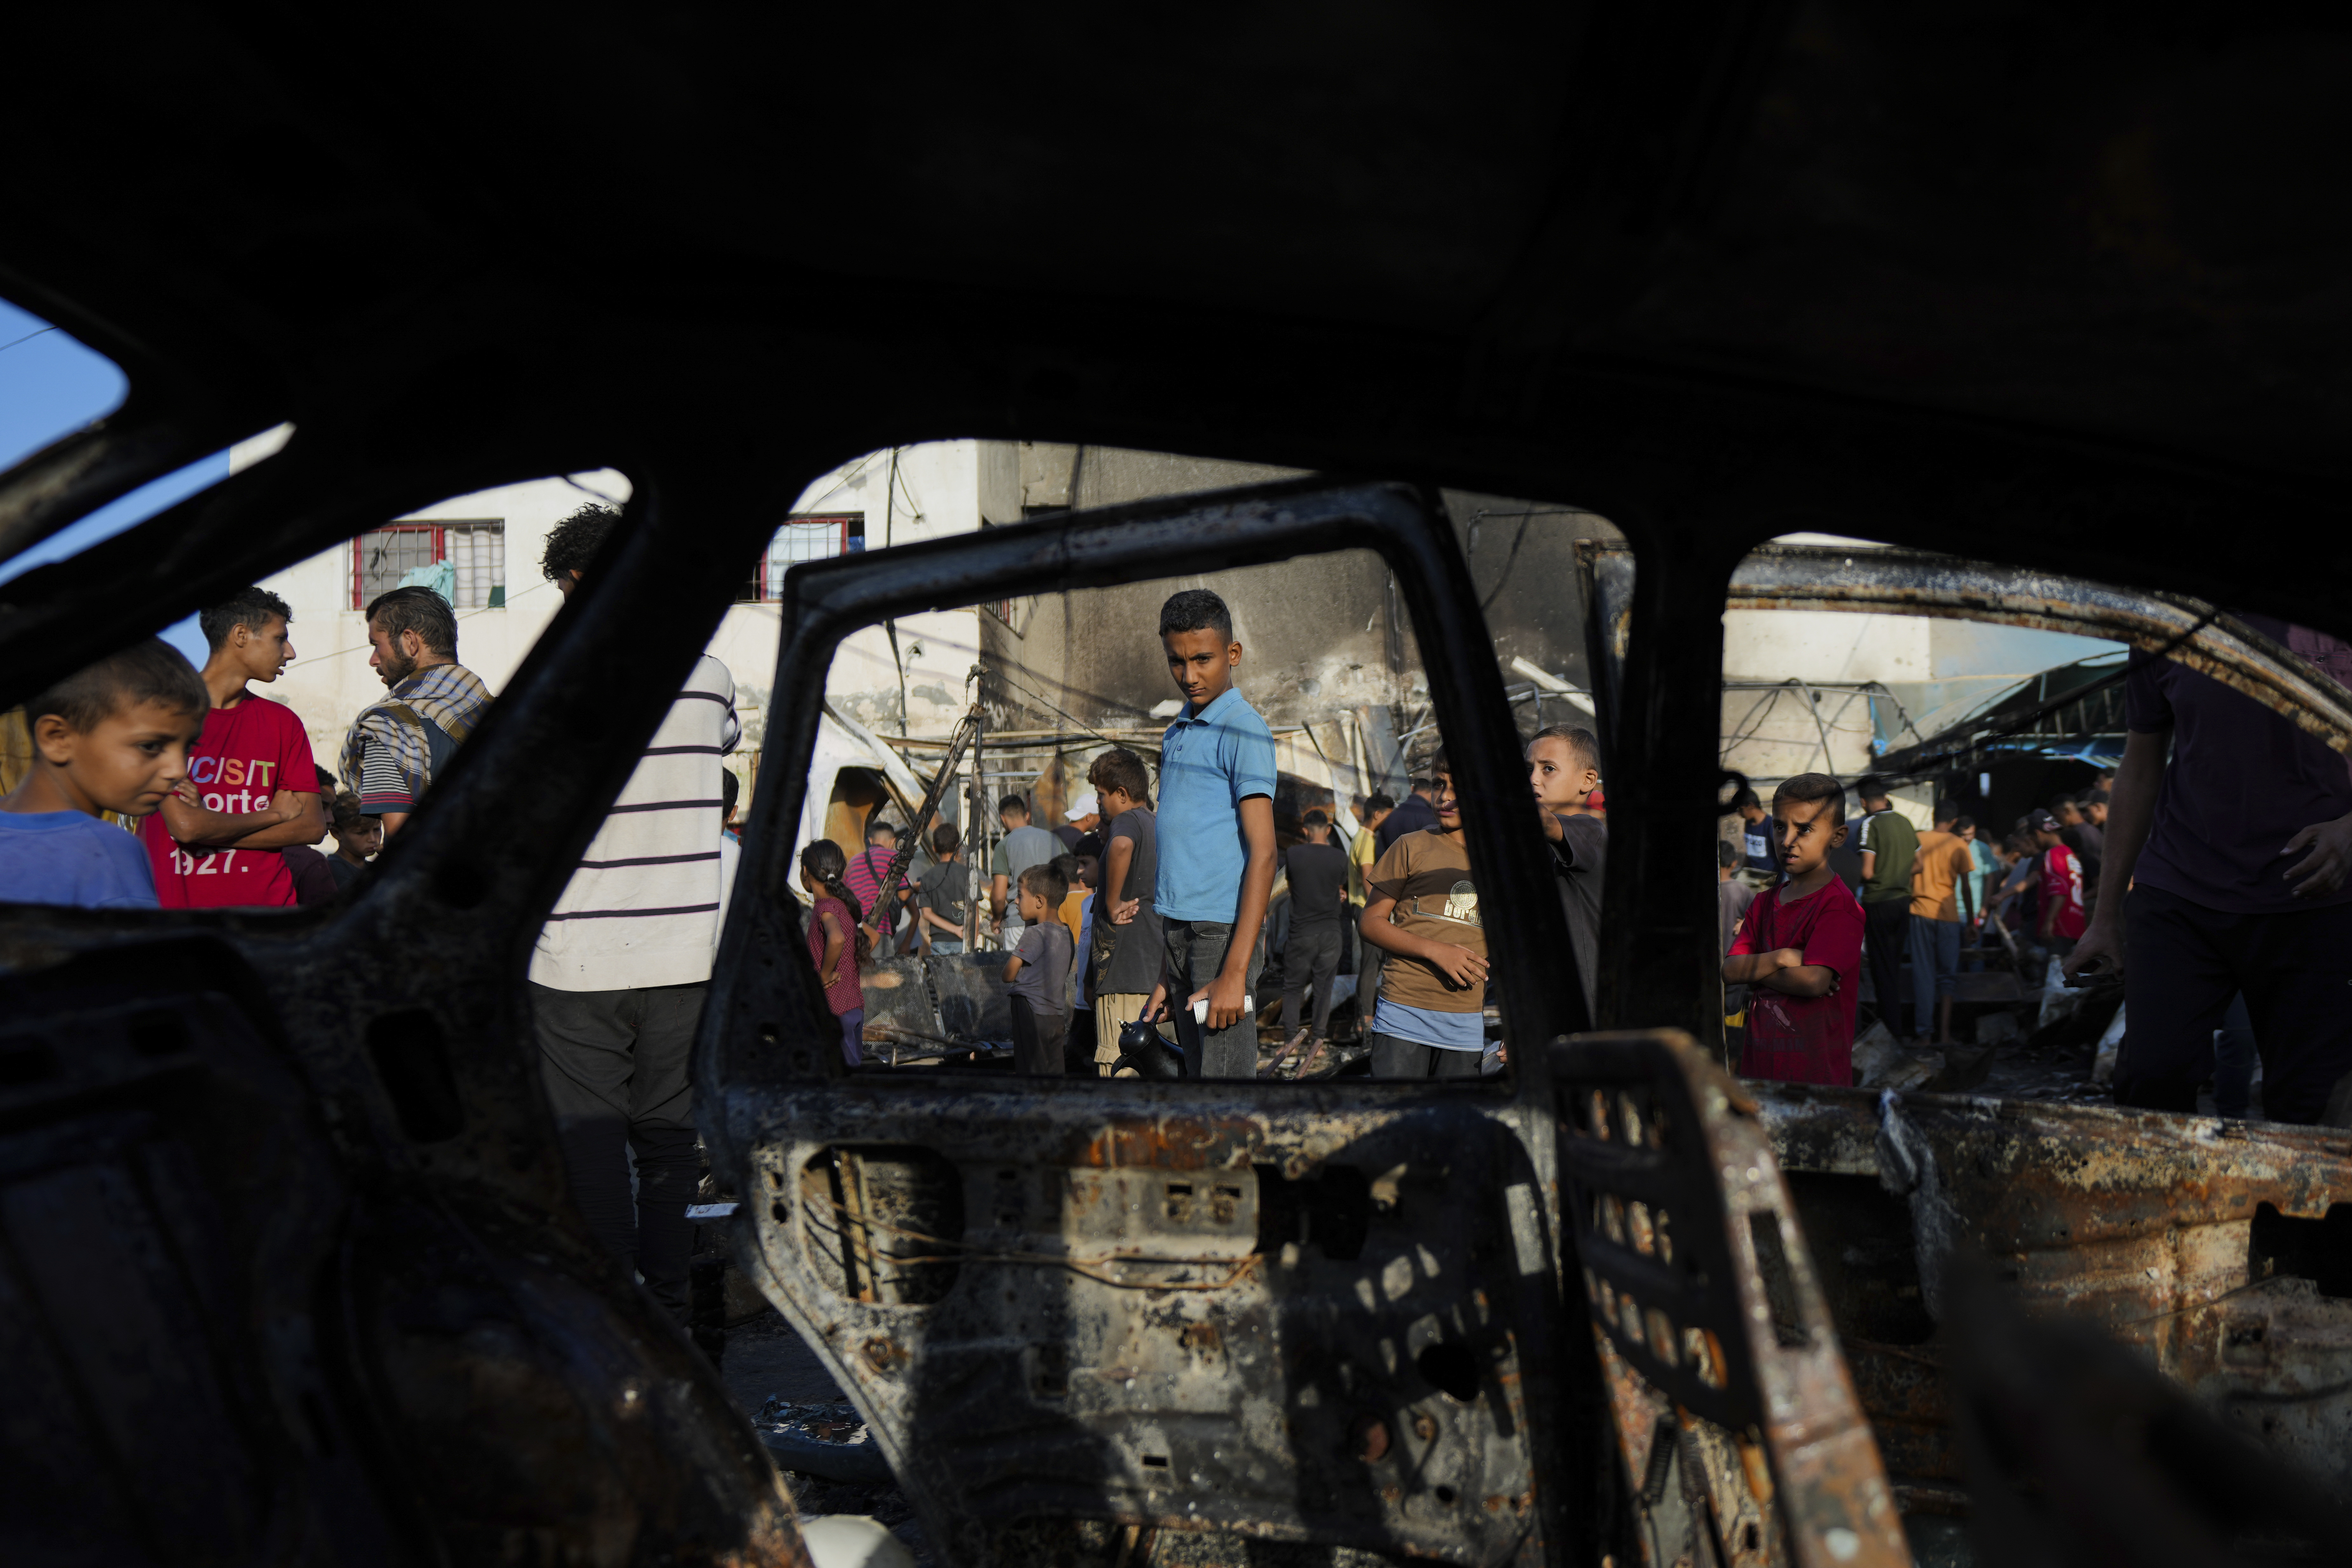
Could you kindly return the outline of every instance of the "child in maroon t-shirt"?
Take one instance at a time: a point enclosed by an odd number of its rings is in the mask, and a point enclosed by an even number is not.
[[[840,1026],[842,1057],[848,1067],[860,1066],[862,1058],[863,994],[860,973],[871,961],[869,940],[861,926],[858,900],[845,883],[845,858],[837,844],[821,838],[804,848],[801,856],[802,883],[813,900],[806,931],[809,952],[828,1004]]]
[[[1780,854],[1788,877],[1779,887],[1758,895],[1748,908],[1721,971],[1724,981],[1750,986],[1741,1074],[1752,1078],[1850,1087],[1859,975],[1865,922],[1862,906],[1828,865],[1828,854],[1845,838],[1843,787],[1828,775],[1809,773],[1788,780],[1775,793],[1772,814],[1780,827]]]

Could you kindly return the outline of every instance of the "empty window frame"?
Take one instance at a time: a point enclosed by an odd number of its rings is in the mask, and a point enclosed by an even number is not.
[[[415,573],[437,566],[446,569],[428,583],[444,592],[455,609],[476,610],[505,606],[504,525],[502,520],[453,520],[446,521],[397,522],[362,534],[352,545],[352,608],[361,609]]]

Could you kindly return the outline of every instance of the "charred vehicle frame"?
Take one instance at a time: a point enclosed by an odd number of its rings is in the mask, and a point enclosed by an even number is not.
[[[2007,563],[1964,583],[1944,557],[1881,555],[1831,588],[1935,614],[2056,615],[2034,573],[2142,586],[2135,626],[2341,729],[2342,700],[2203,608],[2237,605],[2341,634],[2352,546],[2315,527],[2279,552],[2226,547],[2343,511],[2342,23],[2254,7],[1961,15],[1824,1],[1553,10],[1513,30],[1416,14],[1271,15],[1250,39],[1008,26],[979,13],[895,37],[887,113],[860,72],[765,65],[859,58],[862,17],[597,13],[564,22],[433,10],[358,43],[306,16],[182,7],[28,12],[4,122],[26,150],[0,242],[0,290],[117,362],[129,401],[0,475],[0,557],[282,421],[284,449],[121,534],[0,584],[0,706],[273,572],[442,498],[611,464],[633,480],[625,526],[350,902],[286,916],[0,910],[1,1531],[28,1562],[797,1562],[793,1500],[706,1364],[594,1243],[567,1200],[520,984],[532,935],[798,487],[856,454],[940,437],[1089,442],[1369,476],[1030,523],[793,576],[793,689],[839,622],[992,585],[1151,576],[1143,540],[1240,563],[1371,539],[1397,569],[1480,815],[1515,1058],[1507,1085],[1454,1091],[1305,1085],[987,1088],[951,1111],[918,1088],[831,1076],[775,844],[782,788],[765,787],[697,1068],[714,1153],[741,1202],[742,1259],[855,1392],[954,1562],[1672,1561],[1894,1560],[1896,1524],[1964,1508],[2050,1540],[2053,1523],[2030,1434],[2042,1340],[2005,1360],[1935,1343],[1960,1237],[2031,1301],[2087,1315],[2171,1377],[2044,1387],[2063,1433],[2164,1434],[2193,1459],[2231,1420],[2333,1484],[2341,1474],[2342,1134],[1928,1097],[1742,1090],[1700,1058],[1718,1035],[1708,851],[1724,799],[1716,731],[1727,589],[1764,539],[1814,529]],[[1530,868],[1507,711],[1462,552],[1423,498],[1441,486],[1574,503],[1621,529],[1628,550],[1594,556],[1593,673],[1608,756],[1611,848],[1599,985],[1586,1003],[1510,971],[1559,948],[1556,897]],[[2115,1507],[2189,1495],[2183,1474],[2116,1438]],[[1819,560],[1745,579],[1748,603],[1829,603]],[[845,192],[871,193],[886,244],[811,242]],[[418,113],[420,83],[469,112]]]

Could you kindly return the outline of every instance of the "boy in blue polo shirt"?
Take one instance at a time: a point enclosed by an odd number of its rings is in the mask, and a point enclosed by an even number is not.
[[[1176,594],[1163,605],[1160,630],[1171,673],[1187,701],[1162,737],[1155,905],[1164,925],[1165,954],[1162,975],[1142,1015],[1155,1020],[1171,1001],[1189,1078],[1255,1078],[1257,1032],[1251,1008],[1261,963],[1258,942],[1276,868],[1272,799],[1276,786],[1275,751],[1270,728],[1232,684],[1243,648],[1233,637],[1231,613],[1217,594],[1194,589]]]

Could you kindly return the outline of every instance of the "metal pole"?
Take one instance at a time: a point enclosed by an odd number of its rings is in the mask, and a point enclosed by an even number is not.
[[[971,729],[971,770],[967,789],[967,889],[964,945],[967,952],[978,952],[978,934],[981,925],[979,904],[986,882],[982,869],[989,861],[989,846],[986,826],[984,760],[982,747],[985,725],[982,694],[978,684],[982,668],[976,663],[968,673],[967,685],[971,696],[969,713]]]
[[[1827,727],[1820,713],[1818,700],[1810,686],[1800,679],[1791,678],[1790,684],[1794,686],[1803,694],[1818,731],[1823,761],[1823,771],[1834,776],[1837,771]]]
[[[979,800],[979,783],[976,773],[966,776],[963,786],[966,822],[971,825],[965,839],[967,848],[966,873],[967,893],[963,928],[964,947],[967,952],[977,952],[978,905],[982,885],[979,869],[986,851],[984,836],[980,825]]]
[[[887,908],[906,879],[904,874],[915,850],[957,770],[962,749],[969,743],[979,717],[975,710],[961,721],[951,735],[933,779],[918,811],[910,833],[900,840],[877,891],[877,908]]]
[[[971,878],[973,896],[968,906],[968,921],[972,935],[967,942],[967,951],[977,949],[977,934],[981,925],[979,901],[989,885],[984,868],[993,862],[987,852],[992,848],[987,826],[994,817],[988,808],[988,790],[983,751],[985,723],[982,695],[976,685],[971,710],[973,716],[971,816],[975,847]],[[973,674],[976,679],[981,669],[975,665]]]

